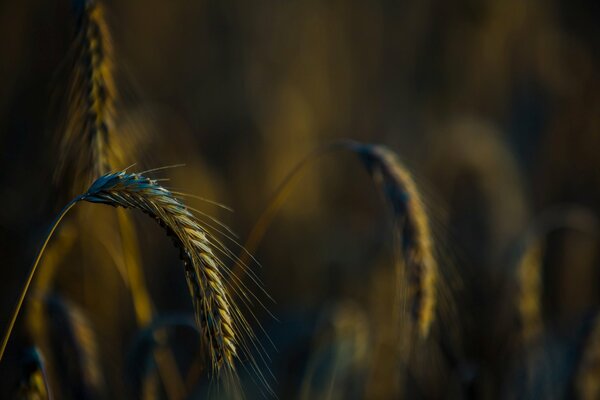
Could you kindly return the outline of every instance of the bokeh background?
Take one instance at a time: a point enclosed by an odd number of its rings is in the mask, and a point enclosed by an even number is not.
[[[600,4],[585,0],[425,1],[202,1],[106,1],[107,19],[113,35],[123,131],[136,131],[130,158],[140,169],[182,163],[187,166],[165,171],[173,188],[224,203],[236,211],[231,213],[191,199],[192,205],[222,220],[237,233],[242,244],[286,174],[310,152],[340,137],[385,144],[397,152],[413,173],[427,203],[458,317],[454,320],[463,343],[460,357],[445,357],[449,377],[434,377],[430,382],[453,382],[452,395],[459,398],[496,398],[512,389],[513,354],[497,338],[513,332],[495,327],[502,305],[511,303],[512,264],[519,240],[540,214],[559,206],[578,207],[590,229],[558,229],[545,239],[543,309],[548,328],[558,336],[557,352],[574,352],[584,341],[578,335],[584,320],[599,306],[598,240],[594,220],[600,210],[600,58]],[[378,325],[369,319],[387,303],[373,305],[373,286],[393,257],[389,213],[370,178],[351,155],[339,153],[323,156],[306,165],[255,254],[262,267],[256,270],[274,301],[266,303],[278,321],[259,310],[259,318],[277,346],[271,366],[278,381],[272,385],[281,399],[301,394],[318,340],[316,331],[332,306],[350,303],[372,338]],[[73,49],[74,19],[69,0],[0,2],[0,255],[0,324],[6,323],[46,229],[69,196],[52,178],[59,158],[57,142],[64,106],[68,58]],[[99,243],[88,240],[67,255],[55,284],[56,292],[85,309],[97,332],[110,393],[122,393],[125,355],[137,329],[129,295]],[[177,253],[157,226],[138,214],[140,248],[149,289],[159,314],[192,312]],[[573,394],[577,355],[557,360],[542,382],[552,381],[559,397]],[[27,344],[26,333],[17,333],[0,368],[1,393],[8,393],[15,380],[19,347]],[[416,388],[407,391],[417,397],[441,397],[443,393]],[[180,342],[193,348],[195,339],[180,332]],[[98,206],[80,205],[94,211]]]

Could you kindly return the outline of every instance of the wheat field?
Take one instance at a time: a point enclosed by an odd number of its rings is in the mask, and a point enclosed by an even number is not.
[[[203,1],[26,0],[0,2],[0,200],[0,398],[29,400],[82,399],[600,399],[600,136],[600,9],[594,2],[557,0],[407,1]]]

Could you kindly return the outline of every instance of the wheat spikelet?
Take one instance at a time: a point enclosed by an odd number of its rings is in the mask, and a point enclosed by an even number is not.
[[[417,326],[421,337],[426,337],[434,320],[436,301],[436,287],[438,276],[438,265],[435,258],[431,232],[425,208],[416,185],[410,174],[391,150],[379,145],[370,145],[354,144],[350,146],[361,156],[366,167],[373,178],[381,188],[386,198],[393,208],[395,221],[408,288],[408,301],[411,315]]]
[[[412,318],[421,337],[427,337],[435,316],[436,298],[439,275],[429,223],[423,202],[413,178],[392,151],[382,146],[364,144],[351,140],[338,140],[315,150],[294,167],[275,192],[273,199],[253,227],[245,247],[251,253],[258,246],[273,218],[289,194],[289,186],[305,165],[323,155],[340,150],[349,150],[359,155],[372,177],[381,187],[386,198],[391,205],[394,212],[396,235],[399,240],[399,248],[406,273],[408,293],[408,301]]]
[[[237,349],[240,342],[237,335],[241,331],[250,329],[246,321],[231,300],[229,292],[223,281],[226,272],[221,262],[214,252],[208,233],[203,229],[194,215],[176,198],[167,190],[148,178],[139,175],[121,172],[106,175],[98,179],[81,198],[86,201],[130,208],[138,209],[155,218],[172,238],[175,246],[179,248],[184,265],[186,278],[195,309],[197,322],[207,339],[209,346],[213,370],[218,374],[224,369],[232,375],[235,371],[234,359],[238,356]]]

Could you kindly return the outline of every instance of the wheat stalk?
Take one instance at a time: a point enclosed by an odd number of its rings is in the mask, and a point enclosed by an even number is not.
[[[395,227],[395,235],[398,240],[398,248],[404,268],[410,313],[418,329],[419,335],[423,338],[427,337],[435,317],[436,299],[439,274],[429,222],[423,201],[412,176],[392,151],[383,146],[365,144],[352,140],[337,140],[314,151],[297,164],[276,190],[272,200],[259,218],[254,226],[244,247],[251,255],[264,236],[269,225],[289,194],[290,185],[308,163],[325,154],[340,150],[349,150],[359,155],[374,181],[379,184],[387,201],[392,205]],[[244,260],[248,257],[242,254],[240,259]]]
[[[361,157],[370,174],[380,187],[393,210],[396,228],[408,286],[408,302],[411,314],[418,327],[421,336],[426,337],[434,320],[436,301],[436,286],[438,278],[438,265],[435,257],[430,228],[424,204],[413,178],[408,171],[402,164],[394,152],[385,147],[378,145],[367,145],[355,143],[350,145]]]
[[[214,251],[220,251],[229,254],[221,245],[212,241],[212,236],[203,228],[198,220],[179,199],[166,189],[153,180],[138,174],[133,174],[123,171],[105,175],[97,179],[84,194],[77,197],[64,208],[53,225],[33,265],[12,317],[0,348],[0,361],[2,358],[22,304],[43,252],[57,226],[68,211],[79,201],[84,201],[140,210],[152,217],[164,228],[171,237],[176,247],[180,249],[181,257],[184,262],[185,275],[193,302],[197,324],[202,331],[208,344],[213,373],[226,378],[230,384],[236,383],[237,374],[234,360],[238,357],[238,347],[250,357],[251,366],[268,388],[266,381],[258,369],[258,365],[250,353],[250,346],[254,338],[250,325],[232,300],[227,284],[235,290],[244,291],[243,287],[237,286],[235,282],[225,282],[225,276],[235,280]]]

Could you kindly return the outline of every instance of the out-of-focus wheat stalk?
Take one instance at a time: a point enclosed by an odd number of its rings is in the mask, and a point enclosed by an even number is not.
[[[124,131],[117,135],[117,119],[119,115],[119,95],[115,75],[115,53],[110,29],[107,20],[107,12],[101,0],[75,0],[73,4],[77,19],[74,46],[75,55],[71,69],[65,121],[60,137],[60,158],[55,174],[55,179],[65,184],[73,194],[81,193],[97,177],[122,167],[126,154],[129,159],[134,157],[132,146],[126,146],[128,138]],[[107,250],[121,253],[126,277],[125,281],[131,294],[137,323],[141,326],[151,322],[153,313],[153,305],[147,290],[141,266],[141,259],[133,221],[123,210],[117,210],[115,226],[119,235],[114,235],[120,247]],[[186,395],[179,389],[182,385],[173,358],[168,349],[164,349],[156,356],[161,359],[160,368],[164,383],[168,388],[170,398],[181,398]],[[48,286],[37,285],[39,295],[48,290],[51,279],[47,279]],[[113,238],[100,238],[105,241]]]
[[[419,334],[426,338],[435,317],[437,282],[439,278],[438,265],[435,256],[431,233],[428,219],[422,199],[415,183],[409,172],[402,164],[394,152],[382,146],[356,144],[351,146],[362,158],[366,167],[392,207],[398,243],[408,290],[408,305],[413,319],[418,327]]]
[[[269,204],[254,226],[245,247],[251,254],[260,242],[272,220],[288,195],[291,184],[303,167],[316,158],[333,151],[346,149],[358,154],[374,180],[380,187],[386,199],[392,207],[394,219],[395,230],[394,234],[397,239],[397,248],[402,266],[407,292],[407,303],[413,320],[421,337],[425,339],[435,318],[436,298],[439,275],[433,242],[425,207],[413,178],[394,153],[383,146],[363,144],[352,140],[339,140],[316,150],[303,159],[287,176],[278,188]]]

